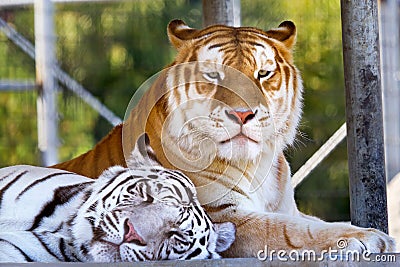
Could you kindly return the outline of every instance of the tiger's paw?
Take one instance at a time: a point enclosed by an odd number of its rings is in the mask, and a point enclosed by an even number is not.
[[[395,252],[396,246],[394,239],[386,234],[378,230],[371,228],[367,229],[360,229],[357,231],[352,231],[347,234],[342,235],[336,242],[336,246],[338,250],[353,251],[357,251],[362,252],[366,251],[370,253],[380,253]]]

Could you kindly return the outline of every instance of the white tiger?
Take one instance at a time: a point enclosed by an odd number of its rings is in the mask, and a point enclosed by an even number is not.
[[[131,169],[115,166],[108,169],[96,180],[61,170],[21,165],[0,169],[0,262],[28,262],[83,261],[106,262],[175,259],[188,259],[219,258],[218,252],[225,251],[234,242],[235,226],[230,222],[213,224],[198,202],[194,186],[190,180],[180,172],[166,169],[156,164],[152,159],[152,152],[147,139],[143,134],[131,156]]]

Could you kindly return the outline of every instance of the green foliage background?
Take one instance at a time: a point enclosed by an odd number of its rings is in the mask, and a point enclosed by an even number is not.
[[[166,26],[171,19],[180,18],[193,27],[202,27],[201,0],[166,0],[118,2],[66,3],[56,5],[57,58],[62,68],[96,96],[113,111],[122,118],[131,96],[144,81],[172,61],[175,53],[167,41]],[[345,120],[340,14],[340,0],[284,0],[278,1],[256,0],[242,0],[242,25],[258,27],[264,29],[275,27],[285,20],[294,20],[298,29],[298,39],[295,55],[296,64],[302,73],[305,88],[304,101],[304,112],[297,143],[286,152],[294,173],[329,137]],[[37,146],[36,113],[36,92],[0,92],[0,167],[16,164],[41,164]],[[300,209],[328,220],[349,220],[346,146],[344,141],[296,190],[296,196]],[[67,160],[88,150],[113,127],[73,94],[60,86],[58,101],[60,120],[60,160]],[[34,62],[0,32],[0,80],[35,80]],[[0,10],[0,15],[32,42],[34,42],[33,7],[14,7]]]

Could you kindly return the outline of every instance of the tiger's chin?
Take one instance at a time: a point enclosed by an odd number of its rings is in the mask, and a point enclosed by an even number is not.
[[[221,142],[218,145],[217,153],[218,157],[222,159],[227,161],[236,162],[255,163],[259,158],[261,154],[262,150],[262,146],[260,143],[245,137],[237,137],[235,138]]]

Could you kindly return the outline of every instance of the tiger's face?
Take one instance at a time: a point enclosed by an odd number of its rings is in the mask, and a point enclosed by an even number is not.
[[[192,259],[219,258],[218,252],[226,250],[234,241],[235,228],[232,223],[213,224],[200,205],[197,199],[193,184],[183,174],[156,166],[152,167],[142,167],[133,171],[117,166],[110,169],[104,173],[89,191],[91,195],[81,208],[74,223],[75,248],[81,252],[86,261],[105,262],[134,261],[176,259]]]
[[[293,142],[301,112],[301,98],[302,88],[300,75],[293,63],[291,50],[295,41],[296,29],[292,22],[284,22],[277,28],[266,32],[253,28],[238,28],[223,26],[214,26],[201,30],[191,29],[181,21],[171,21],[168,27],[168,32],[171,43],[177,48],[178,53],[172,67],[167,70],[166,86],[170,90],[168,96],[168,116],[163,131],[174,138],[179,145],[179,149],[194,158],[218,158],[225,161],[257,160],[264,150],[268,153],[277,149],[281,151],[285,146]]]

